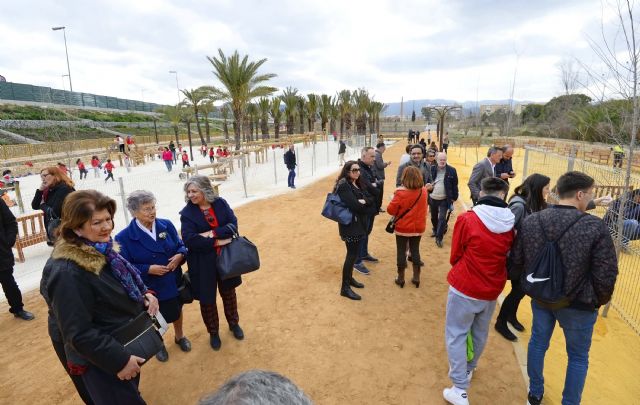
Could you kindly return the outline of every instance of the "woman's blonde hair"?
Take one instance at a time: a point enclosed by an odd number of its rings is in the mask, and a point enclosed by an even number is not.
[[[424,182],[423,177],[421,171],[417,168],[413,166],[407,166],[403,171],[401,177],[401,183],[405,188],[413,190],[422,188],[424,186]]]
[[[46,171],[50,174],[56,179],[55,181],[55,185],[63,183],[72,188],[74,187],[74,182],[58,167],[56,166],[44,167],[40,172]]]

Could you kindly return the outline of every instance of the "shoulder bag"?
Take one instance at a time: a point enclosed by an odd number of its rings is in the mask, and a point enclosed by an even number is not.
[[[400,219],[404,217],[407,213],[411,211],[417,203],[422,195],[422,189],[421,189],[417,199],[414,202],[409,209],[408,209],[398,217],[391,217],[385,229],[387,233],[394,233],[396,224]]]
[[[160,351],[164,345],[162,337],[154,320],[154,318],[145,311],[111,333],[112,337],[124,346],[128,353],[148,360]]]
[[[353,214],[341,199],[337,193],[328,193],[321,214],[325,217],[331,220],[343,225],[350,225],[353,219]]]
[[[258,270],[260,267],[260,261],[257,247],[249,240],[245,237],[238,235],[237,230],[234,225],[228,224],[227,227],[229,227],[233,233],[232,239],[229,244],[222,246],[217,258],[217,269],[221,280],[225,280]]]
[[[192,303],[194,299],[192,289],[190,278],[188,272],[183,272],[180,279],[180,283],[178,286],[178,297],[181,303],[188,304]]]

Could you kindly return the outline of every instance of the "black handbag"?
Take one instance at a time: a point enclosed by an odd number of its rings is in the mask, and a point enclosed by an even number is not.
[[[418,197],[412,205],[412,206],[399,216],[397,217],[391,217],[385,229],[387,233],[394,233],[395,229],[396,223],[409,212],[412,210],[419,200],[422,195],[422,190],[421,190],[418,196]]]
[[[193,303],[194,299],[191,282],[188,272],[183,272],[180,279],[180,283],[178,287],[179,298],[180,302],[184,304],[188,304]]]
[[[112,332],[112,337],[124,346],[128,353],[148,360],[160,351],[164,345],[162,337],[158,331],[158,327],[154,319],[146,311],[141,313],[124,325]]]
[[[249,240],[245,237],[239,236],[234,225],[228,224],[227,226],[232,230],[233,234],[232,239],[230,243],[221,247],[221,251],[217,258],[217,269],[221,280],[225,280],[260,269],[260,261],[257,247]]]
[[[57,228],[61,225],[61,219],[56,216],[52,208],[47,206],[46,209],[46,213],[48,218],[48,222],[46,226],[46,232],[48,237],[50,241],[55,242],[57,236],[56,233]]]

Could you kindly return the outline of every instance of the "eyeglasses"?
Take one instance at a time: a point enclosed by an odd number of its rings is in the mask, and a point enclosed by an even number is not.
[[[151,206],[151,207],[140,208],[139,211],[146,213],[149,213],[157,211],[155,206]]]
[[[45,177],[52,175],[49,173],[44,173],[46,174],[41,174],[40,177],[44,179],[45,178],[47,178]]]
[[[354,173],[359,172],[360,172],[360,169],[358,168],[354,168],[356,169],[350,169],[350,172]]]

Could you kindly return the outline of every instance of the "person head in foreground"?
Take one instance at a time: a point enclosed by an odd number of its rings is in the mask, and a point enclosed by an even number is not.
[[[487,157],[491,162],[494,165],[498,163],[499,163],[503,156],[503,151],[502,149],[498,147],[494,146],[490,147],[487,153]]]
[[[185,194],[185,202],[190,202],[196,205],[204,205],[213,203],[218,198],[208,177],[203,175],[197,175],[189,177],[183,187]]]
[[[380,142],[376,144],[376,148],[380,153],[384,153],[386,149],[386,146],[384,142]]]
[[[41,170],[40,174],[42,181],[42,185],[41,189],[48,188],[52,189],[59,185],[64,184],[70,188],[72,188],[74,185],[73,181],[66,175],[66,173],[56,166],[51,166],[45,168]]]
[[[523,183],[514,189],[514,194],[509,201],[513,201],[514,197],[520,197],[524,202],[527,210],[531,212],[541,211],[547,207],[546,199],[550,192],[550,178],[542,174],[534,173],[526,178]]]
[[[447,164],[447,154],[444,152],[439,152],[436,156],[436,161],[437,165],[440,169],[444,168]]]
[[[424,185],[423,177],[421,171],[417,168],[413,166],[408,166],[402,171],[401,182],[402,186],[410,190],[416,190],[422,188]]]
[[[364,147],[361,152],[361,160],[364,164],[368,166],[372,166],[375,160],[375,152],[374,148],[369,146],[370,147]]]
[[[346,162],[343,166],[339,175],[336,181],[336,184],[343,179],[348,182],[355,184],[358,188],[362,188],[360,177],[361,173],[360,167],[357,161],[350,160]]]
[[[312,405],[311,400],[289,379],[275,372],[260,370],[250,370],[234,376],[214,393],[201,399],[198,405]]]
[[[481,180],[481,190],[479,195],[480,199],[491,197],[496,197],[504,200],[509,190],[509,184],[501,179],[494,177],[489,177]]]
[[[584,173],[577,171],[572,171],[566,173],[559,178],[556,184],[556,188],[559,200],[559,204],[564,205],[570,205],[575,207],[580,211],[585,212],[589,203],[594,197],[594,188],[595,180]]]
[[[424,157],[424,150],[421,145],[417,144],[412,146],[411,146],[409,154],[410,154],[411,161],[416,165],[420,165]]]

